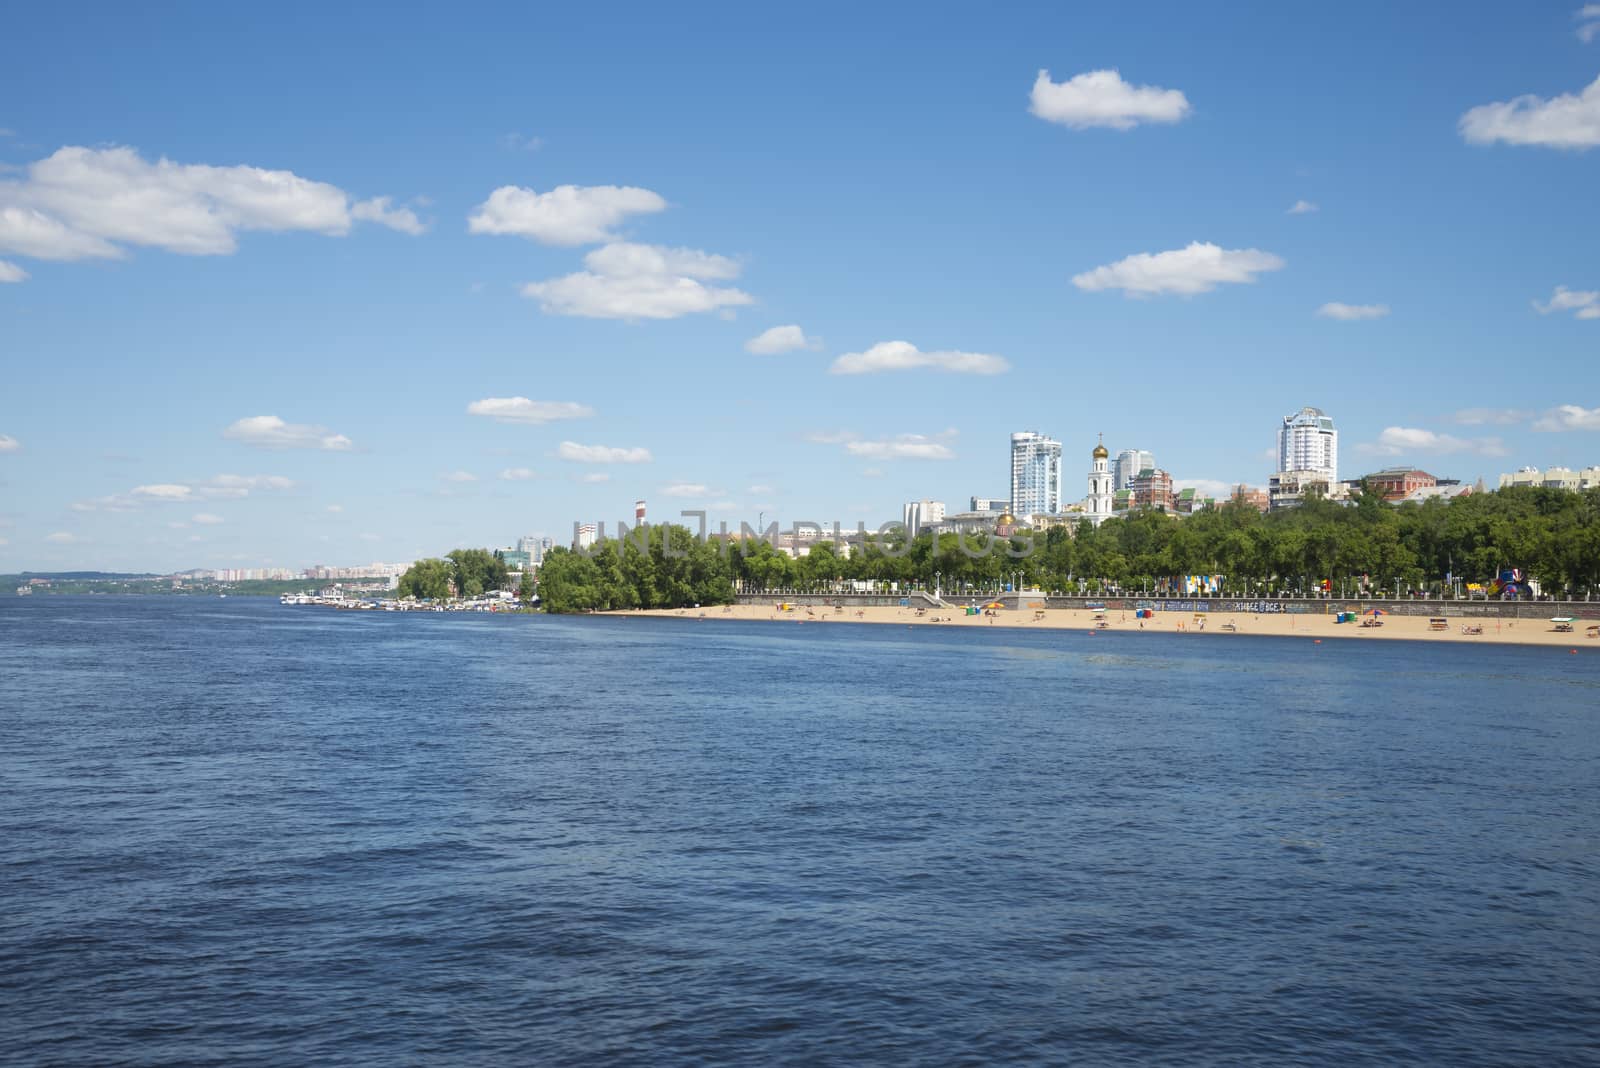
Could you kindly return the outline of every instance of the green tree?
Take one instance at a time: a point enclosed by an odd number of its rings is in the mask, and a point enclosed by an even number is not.
[[[451,597],[454,572],[449,561],[436,558],[428,558],[416,562],[401,576],[397,588],[399,598],[415,598],[421,600],[441,600]]]

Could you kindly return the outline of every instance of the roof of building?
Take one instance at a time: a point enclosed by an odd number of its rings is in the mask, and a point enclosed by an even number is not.
[[[1420,475],[1431,478],[1436,477],[1419,468],[1407,466],[1385,468],[1364,477],[1373,479],[1391,477],[1403,477],[1411,475]]]

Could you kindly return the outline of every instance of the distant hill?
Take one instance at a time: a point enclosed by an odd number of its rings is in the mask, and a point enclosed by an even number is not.
[[[24,571],[19,573],[2,577],[17,580],[40,579],[64,581],[98,581],[109,580],[114,581],[143,580],[154,579],[161,576],[153,573],[117,573],[97,571],[42,572]]]

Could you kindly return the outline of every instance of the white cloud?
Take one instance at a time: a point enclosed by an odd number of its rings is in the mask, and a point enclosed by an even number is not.
[[[753,495],[773,495],[776,491],[774,487],[766,484],[756,484],[748,487],[747,492]]]
[[[539,300],[542,310],[550,314],[595,318],[632,319],[666,319],[753,303],[753,298],[738,289],[708,285],[704,282],[736,278],[740,266],[729,258],[692,249],[615,242],[589,252],[584,259],[586,270],[522,287],[522,295]]]
[[[852,441],[845,443],[846,452],[855,457],[876,460],[909,459],[914,460],[954,460],[955,454],[948,446],[925,435],[904,434],[888,440],[864,441]]]
[[[578,481],[591,484],[609,482],[611,478],[611,474],[604,472],[593,472],[582,475]]]
[[[200,495],[210,497],[246,497],[250,491],[260,489],[280,491],[293,488],[295,482],[283,476],[266,475],[244,476],[229,474],[223,474],[214,477],[200,487]]]
[[[909,342],[898,340],[877,343],[865,351],[840,355],[830,367],[830,373],[845,375],[930,368],[953,373],[992,375],[1004,373],[1011,367],[1003,357],[988,354],[953,351],[923,352]]]
[[[505,186],[496,189],[468,220],[470,233],[523,236],[549,245],[573,246],[614,240],[612,230],[630,215],[660,212],[667,207],[665,199],[650,190],[635,187],[562,185],[542,194],[528,188]]]
[[[73,260],[89,258],[120,258],[125,254],[120,248],[95,236],[72,229],[60,221],[35,209],[3,204],[3,199],[16,188],[0,182],[0,249],[38,259],[55,260]]]
[[[1115,69],[1081,73],[1062,83],[1053,83],[1047,70],[1040,70],[1031,91],[1029,112],[1040,118],[1077,129],[1101,126],[1126,131],[1141,122],[1174,123],[1186,117],[1192,109],[1182,91],[1150,86],[1136,86],[1124,81]]]
[[[1591,3],[1585,5],[1574,14],[1574,18],[1582,23],[1578,28],[1576,32],[1580,40],[1585,43],[1590,43],[1600,36],[1600,4]]]
[[[1513,409],[1470,408],[1457,411],[1452,418],[1456,423],[1464,425],[1513,425],[1525,421],[1531,417],[1532,413],[1525,410]]]
[[[194,499],[195,492],[192,486],[180,484],[151,484],[134,487],[130,494],[136,499],[154,502],[186,502]]]
[[[201,525],[218,525],[224,523],[224,519],[221,517],[212,513],[196,513],[191,518],[192,522]]]
[[[774,355],[802,349],[817,349],[821,344],[814,339],[807,338],[800,326],[791,324],[772,327],[746,342],[744,346],[747,352],[758,355]]]
[[[357,220],[370,221],[407,234],[415,236],[424,233],[427,228],[412,210],[405,207],[391,208],[392,197],[380,196],[355,203],[351,209],[351,216]]]
[[[46,535],[44,540],[49,543],[59,545],[70,545],[83,544],[88,540],[69,532],[56,532]]]
[[[702,498],[712,495],[713,491],[705,484],[679,482],[670,484],[662,488],[661,492],[666,496],[675,497]]]
[[[1393,426],[1386,428],[1381,432],[1376,443],[1357,447],[1362,452],[1391,456],[1417,452],[1441,454],[1470,453],[1486,456],[1504,456],[1507,451],[1499,437],[1467,439],[1423,429]]]
[[[1355,305],[1338,302],[1330,302],[1318,307],[1316,314],[1320,317],[1344,321],[1368,320],[1385,317],[1390,313],[1389,307],[1383,304],[1363,305]]]
[[[540,137],[513,132],[502,135],[499,141],[502,148],[513,151],[536,151],[543,147],[544,141]]]
[[[214,499],[237,499],[247,497],[252,489],[287,490],[295,484],[283,476],[252,476],[220,475],[202,483],[161,483],[136,486],[128,492],[72,503],[71,510],[81,512],[125,512],[156,504],[185,503]]]
[[[458,470],[446,474],[441,477],[446,481],[454,483],[472,483],[478,481],[478,477],[472,473],[462,470]]]
[[[1231,499],[1239,482],[1199,478],[1201,479],[1174,479],[1173,484],[1174,490],[1193,489],[1200,495],[1209,497],[1220,502]]]
[[[343,506],[338,504],[332,504],[327,506],[325,510],[329,513],[334,514],[342,513],[344,510]]]
[[[1600,430],[1600,407],[1590,409],[1575,405],[1561,405],[1546,413],[1532,424],[1534,431],[1552,432],[1578,430]]]
[[[122,257],[126,246],[148,246],[188,255],[232,254],[240,231],[299,231],[341,236],[349,231],[353,218],[376,218],[374,206],[387,200],[366,201],[358,213],[352,211],[349,196],[340,188],[283,170],[176,163],[164,158],[149,163],[130,147],[90,148],[70,145],[28,166],[25,179],[0,182],[0,247],[29,257],[59,260]],[[397,225],[393,217],[377,219],[387,225]]]
[[[500,422],[511,423],[541,424],[554,421],[591,417],[595,414],[594,409],[586,405],[568,401],[536,401],[520,396],[505,398],[492,397],[472,402],[466,407],[469,414],[492,418]]]
[[[649,450],[641,447],[628,448],[597,445],[584,445],[569,441],[562,441],[558,448],[558,456],[562,459],[574,462],[589,463],[620,463],[631,464],[652,462],[653,458]]]
[[[382,536],[375,533],[366,532],[358,535],[361,540],[368,542],[377,542],[382,540]]]
[[[29,279],[30,275],[27,271],[15,264],[8,261],[0,260],[0,283],[20,283]]]
[[[1600,77],[1577,94],[1562,94],[1547,100],[1531,94],[1520,96],[1506,102],[1496,102],[1472,108],[1461,117],[1459,124],[1460,133],[1467,142],[1478,144],[1501,143],[1584,150],[1600,144]]]
[[[525,481],[535,478],[535,473],[532,469],[525,467],[503,469],[499,475],[499,479],[507,481]]]
[[[1298,199],[1285,213],[1296,215],[1314,213],[1320,210],[1318,204],[1302,199]]]
[[[0,434],[0,453],[13,452],[20,450],[22,446],[19,440],[9,435],[4,434]]]
[[[1130,298],[1165,293],[1191,295],[1207,292],[1224,283],[1254,283],[1258,273],[1281,269],[1286,264],[1279,256],[1256,249],[1225,250],[1212,243],[1193,242],[1184,248],[1152,254],[1140,253],[1074,276],[1072,283],[1086,292],[1120,288]]]
[[[1585,320],[1600,319],[1600,291],[1573,291],[1564,286],[1557,285],[1549,301],[1542,303],[1536,300],[1532,302],[1534,308],[1541,314],[1570,310],[1574,312],[1576,318]]]
[[[351,439],[341,434],[335,434],[320,426],[288,423],[273,414],[239,419],[224,430],[223,436],[255,447],[278,449],[313,449],[329,451],[346,451],[352,447]]]

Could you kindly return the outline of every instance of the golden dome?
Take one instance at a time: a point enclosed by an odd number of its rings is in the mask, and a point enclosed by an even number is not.
[[[1109,452],[1102,443],[1098,443],[1094,449],[1092,455],[1094,459],[1105,459],[1109,457]]]

